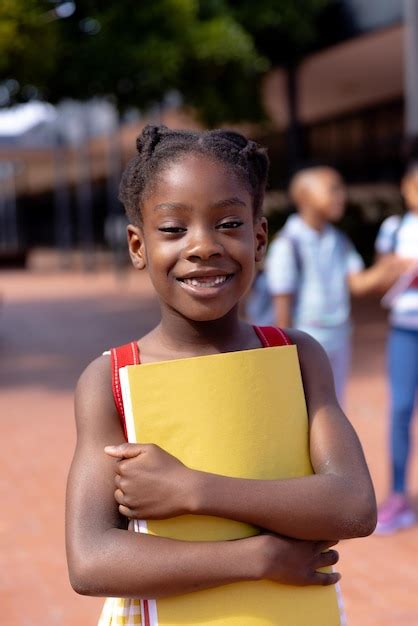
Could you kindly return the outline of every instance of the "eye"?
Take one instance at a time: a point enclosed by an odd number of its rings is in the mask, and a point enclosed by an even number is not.
[[[182,227],[172,226],[164,226],[157,229],[161,232],[162,232],[170,234],[180,234],[186,232],[186,228]]]
[[[234,229],[238,228],[243,225],[243,222],[239,220],[229,220],[231,221],[224,222],[217,226],[218,229]]]

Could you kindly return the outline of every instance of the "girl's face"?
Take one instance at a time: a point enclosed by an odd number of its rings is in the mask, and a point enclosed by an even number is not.
[[[160,173],[152,189],[142,205],[142,227],[128,226],[128,233],[130,252],[134,266],[140,269],[146,267],[163,307],[194,321],[210,321],[219,319],[231,311],[250,287],[253,279],[255,262],[261,260],[265,252],[267,227],[265,217],[254,221],[251,195],[243,183],[223,164],[202,155],[189,154],[182,157]]]

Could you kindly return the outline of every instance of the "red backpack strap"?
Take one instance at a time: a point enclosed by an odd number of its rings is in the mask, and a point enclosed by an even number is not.
[[[127,437],[125,418],[121,389],[119,372],[121,368],[130,365],[135,365],[140,363],[140,358],[138,345],[135,341],[112,349],[111,350],[112,389],[115,403],[123,428],[126,439]]]
[[[287,334],[281,329],[276,327],[268,326],[263,327],[253,326],[255,331],[263,345],[263,347],[269,347],[289,345],[293,345],[293,343]]]

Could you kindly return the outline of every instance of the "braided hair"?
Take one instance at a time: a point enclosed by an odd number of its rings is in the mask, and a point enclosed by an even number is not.
[[[219,129],[199,132],[188,130],[171,130],[164,126],[147,125],[136,140],[137,154],[128,164],[123,174],[119,190],[119,198],[125,208],[129,221],[134,224],[141,223],[141,209],[146,192],[150,191],[159,173],[176,159],[186,154],[201,154],[224,164],[243,181],[252,197],[253,201],[254,216],[259,216],[261,212],[268,172],[269,162],[266,150],[236,131]]]

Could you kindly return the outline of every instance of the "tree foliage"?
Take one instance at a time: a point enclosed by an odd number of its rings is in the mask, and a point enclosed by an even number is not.
[[[58,45],[56,30],[48,25],[46,15],[51,6],[48,2],[39,2],[39,0],[0,0],[0,78],[17,80],[23,85],[32,84],[44,90],[48,79],[54,71],[55,67],[54,55]]]
[[[49,19],[52,10],[61,1],[35,0],[0,0],[0,77],[17,79],[23,84],[29,82],[38,86],[47,99],[55,101],[68,96],[82,99],[97,95],[112,95],[121,108],[132,106],[143,108],[161,100],[169,90],[179,90],[185,103],[195,107],[207,122],[213,124],[225,119],[232,120],[254,119],[262,115],[257,95],[259,79],[272,64],[293,64],[314,42],[316,34],[315,22],[329,0],[193,0],[155,0],[148,2],[133,0],[77,0],[75,13],[66,19]]]

